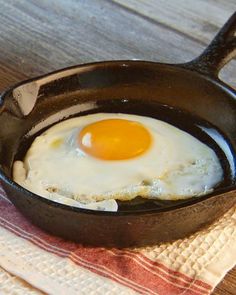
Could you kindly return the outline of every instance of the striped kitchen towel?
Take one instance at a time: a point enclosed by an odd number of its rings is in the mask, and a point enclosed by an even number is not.
[[[236,207],[232,209],[210,227],[187,238],[170,243],[157,246],[133,249],[112,249],[85,247],[50,235],[36,227],[26,220],[10,202],[0,187],[0,294],[42,294],[69,295],[94,294],[98,295],[111,294],[158,294],[168,295],[183,294],[187,295],[194,294],[210,294],[214,288],[224,276],[236,263]]]

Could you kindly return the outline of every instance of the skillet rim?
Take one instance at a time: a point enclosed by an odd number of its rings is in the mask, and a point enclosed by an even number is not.
[[[217,87],[223,90],[232,100],[232,102],[236,104],[236,90],[221,80],[217,77],[201,73],[193,69],[186,67],[188,63],[178,64],[164,63],[152,61],[138,60],[108,60],[104,61],[100,61],[88,63],[84,63],[67,67],[60,69],[35,77],[21,81],[9,87],[0,94],[0,107],[4,106],[5,97],[11,94],[16,88],[25,84],[49,77],[55,74],[61,73],[75,69],[79,69],[97,67],[107,67],[112,66],[125,67],[133,65],[165,67],[177,70],[185,71],[204,79],[209,83],[213,83]],[[192,206],[225,193],[236,191],[236,183],[228,187],[218,189],[217,192],[213,192],[209,194],[197,197],[194,197],[197,199],[186,199],[183,203],[163,208],[143,209],[139,209],[135,211],[126,211],[124,210],[115,212],[107,211],[102,211],[80,208],[69,205],[62,204],[38,195],[17,184],[14,180],[6,175],[0,167],[0,177],[3,187],[6,184],[13,188],[14,190],[19,191],[31,198],[37,199],[50,206],[64,210],[73,211],[82,214],[106,216],[124,216],[149,215],[172,211]]]

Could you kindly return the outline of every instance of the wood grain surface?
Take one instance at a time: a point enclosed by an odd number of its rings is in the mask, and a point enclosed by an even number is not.
[[[0,91],[21,80],[43,74],[56,69],[76,64],[102,60],[127,59],[139,59],[173,63],[189,61],[201,53],[227,19],[236,9],[236,0],[172,0],[117,0],[111,1],[103,0],[0,0],[0,42],[1,46],[0,55]],[[236,268],[228,273],[222,282],[218,285],[213,294],[218,295],[236,294]],[[236,88],[236,62],[232,61],[220,72],[220,78]]]

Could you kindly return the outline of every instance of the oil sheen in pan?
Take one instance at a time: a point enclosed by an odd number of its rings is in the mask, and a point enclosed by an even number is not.
[[[220,188],[232,185],[233,180],[235,173],[235,159],[230,144],[222,133],[214,126],[191,114],[172,107],[154,102],[148,101],[144,103],[136,100],[116,100],[108,100],[91,103],[92,109],[77,113],[72,116],[65,118],[66,119],[79,116],[83,116],[88,114],[104,112],[111,113],[123,113],[140,115],[155,118],[171,124],[187,132],[206,144],[214,150],[218,157],[222,166],[224,173],[222,181],[215,188],[213,193],[219,190]],[[197,197],[193,197],[185,200],[174,201],[150,200],[138,197],[130,201],[118,201],[119,211],[147,211],[159,208],[160,209],[178,205],[183,205],[184,203],[194,201]],[[24,138],[20,146],[21,146],[14,160],[22,160],[35,137],[42,133],[52,125],[49,125],[30,137]],[[204,198],[204,196],[199,198]]]

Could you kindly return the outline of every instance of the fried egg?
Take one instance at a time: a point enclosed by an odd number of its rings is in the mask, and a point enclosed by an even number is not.
[[[223,171],[218,158],[212,149],[191,135],[165,122],[149,117],[126,114],[99,113],[66,120],[55,125],[47,130],[35,139],[25,156],[24,161],[15,161],[13,169],[13,177],[16,182],[25,188],[43,197],[62,203],[88,209],[98,210],[117,211],[117,200],[130,200],[138,196],[145,198],[167,200],[177,200],[206,194],[212,191],[215,185],[220,182],[223,176]]]

